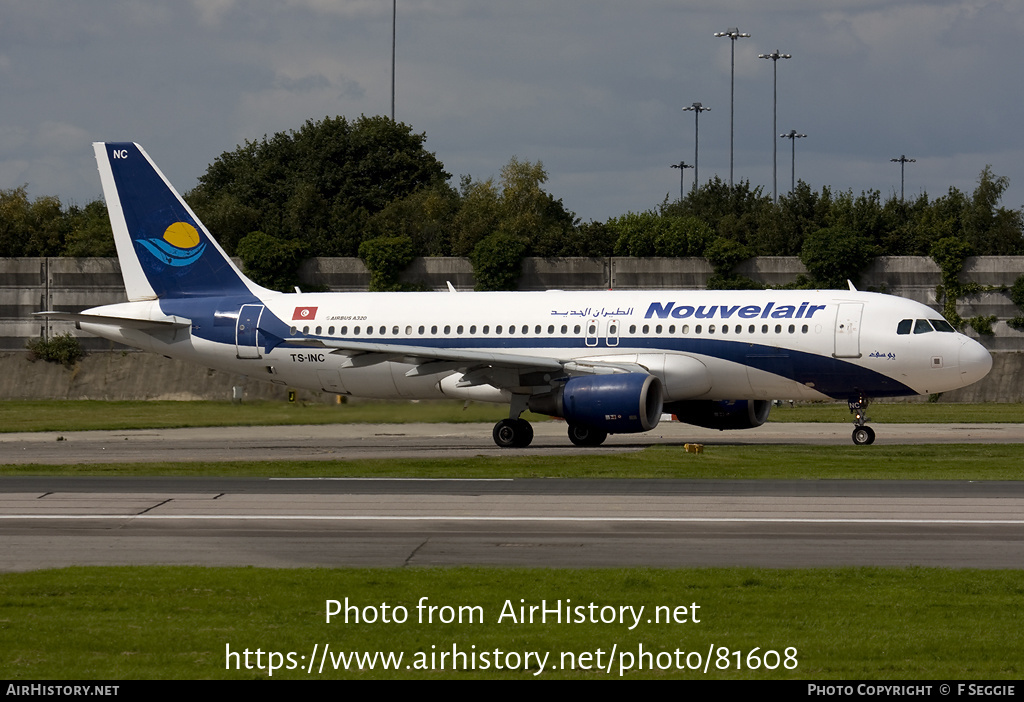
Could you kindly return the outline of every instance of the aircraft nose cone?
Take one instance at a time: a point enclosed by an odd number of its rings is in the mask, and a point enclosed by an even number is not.
[[[979,342],[967,338],[962,345],[959,354],[959,367],[962,384],[965,386],[978,381],[985,377],[992,368],[993,362],[991,355]]]

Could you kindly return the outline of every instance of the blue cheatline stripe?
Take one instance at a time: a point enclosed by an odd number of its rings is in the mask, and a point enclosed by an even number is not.
[[[812,353],[740,341],[699,338],[640,338],[620,337],[618,346],[586,346],[579,337],[425,338],[390,338],[386,336],[334,337],[307,336],[312,339],[388,344],[398,346],[499,351],[511,349],[527,350],[541,348],[566,349],[578,354],[600,355],[612,351],[619,352],[660,353],[673,352],[711,357],[755,368],[803,384],[811,383],[814,390],[836,399],[847,399],[860,393],[875,397],[911,396],[919,394],[904,384],[877,371],[859,366],[844,360]]]

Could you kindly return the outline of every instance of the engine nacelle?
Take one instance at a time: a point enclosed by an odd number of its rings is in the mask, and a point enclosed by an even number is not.
[[[746,429],[761,426],[767,420],[771,407],[771,402],[767,400],[740,400],[736,401],[724,400],[691,400],[670,403],[664,406],[664,411],[674,415],[681,422],[703,427],[722,430],[733,429]]]
[[[571,378],[563,387],[555,391],[531,397],[527,405],[531,411],[563,418],[570,423],[611,433],[634,433],[652,430],[659,422],[662,414],[663,396],[661,381],[657,377],[643,373],[625,373]]]

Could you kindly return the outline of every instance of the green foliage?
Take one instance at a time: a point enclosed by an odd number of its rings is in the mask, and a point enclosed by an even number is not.
[[[70,224],[58,198],[46,195],[31,202],[27,195],[27,185],[8,190],[0,190],[0,256],[18,257],[23,256],[58,256],[62,251],[70,229]]]
[[[116,248],[107,210],[104,201],[94,200],[82,208],[75,206],[70,207],[67,214],[70,224],[70,228],[62,255],[73,257],[116,257]]]
[[[716,274],[724,276],[730,274],[736,265],[752,257],[752,253],[749,248],[734,240],[719,237],[709,244],[704,251],[704,255],[713,267]]]
[[[282,240],[261,231],[256,231],[245,236],[238,242],[237,253],[243,262],[244,272],[256,283],[268,288],[289,293],[299,282],[298,271],[304,257],[304,248],[302,242]]]
[[[470,256],[476,280],[476,290],[514,290],[521,272],[522,260],[526,254],[528,243],[519,236],[499,231],[481,240],[476,246]]]
[[[61,364],[67,367],[71,367],[84,356],[79,340],[69,332],[52,336],[48,339],[40,338],[29,340],[26,345],[32,360],[41,360]]]
[[[800,258],[818,287],[829,289],[842,289],[847,287],[847,280],[857,282],[862,271],[870,264],[874,254],[874,248],[868,240],[855,230],[840,225],[821,229],[807,236],[800,254]]]
[[[1016,279],[1009,292],[1011,301],[1017,306],[1023,310],[1024,310],[1024,275],[1021,275]]]
[[[701,256],[714,235],[713,229],[703,221],[691,215],[670,215],[647,211],[642,213],[631,213],[609,220],[606,225],[615,238],[614,255],[642,257],[650,256],[671,257]]]
[[[988,336],[995,335],[992,326],[998,318],[994,315],[989,316],[977,316],[969,318],[967,322],[979,335]]]
[[[363,117],[353,121],[340,117],[307,122],[299,131],[278,133],[259,142],[248,142],[214,160],[188,197],[189,202],[230,254],[243,237],[257,228],[278,239],[303,241],[309,255],[346,256],[356,255],[370,218],[396,200],[406,198],[420,188],[431,186],[449,177],[436,157],[424,149],[425,134],[413,134],[410,127],[379,116]]]
[[[408,236],[390,236],[366,240],[360,245],[359,256],[365,263],[371,274],[370,291],[395,291],[403,289],[399,279],[400,274],[415,258],[414,242]]]
[[[975,286],[971,286],[962,284],[959,277],[972,248],[969,242],[953,237],[946,237],[936,242],[930,252],[930,256],[940,267],[942,282],[936,289],[936,300],[942,304],[944,317],[954,326],[961,327],[963,321],[956,309],[956,303],[963,295],[974,291]]]

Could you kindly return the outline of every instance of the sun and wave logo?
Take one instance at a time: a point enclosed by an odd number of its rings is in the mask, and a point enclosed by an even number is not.
[[[200,258],[206,247],[206,243],[201,241],[199,233],[195,227],[188,223],[179,221],[168,226],[164,233],[162,238],[154,238],[137,240],[141,245],[161,262],[174,267],[183,267],[191,265]]]

